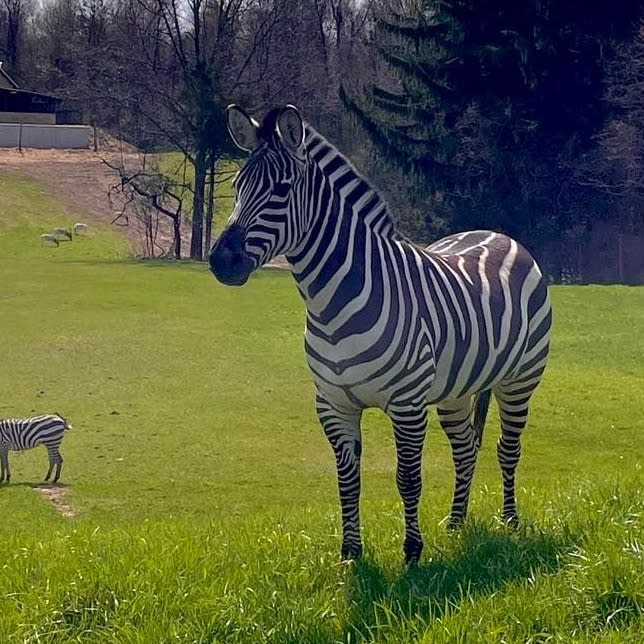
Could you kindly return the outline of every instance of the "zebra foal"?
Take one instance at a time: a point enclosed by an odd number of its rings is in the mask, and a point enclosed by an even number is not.
[[[66,430],[72,427],[70,423],[59,414],[48,414],[22,419],[0,419],[0,482],[10,482],[10,472],[8,454],[9,450],[18,451],[30,449],[42,444],[47,448],[49,461],[49,468],[44,480],[48,481],[55,466],[55,474],[52,482],[56,483],[59,479],[63,462],[59,449]]]
[[[545,369],[549,348],[551,309],[546,283],[534,259],[518,242],[504,235],[483,229],[449,236],[421,249],[398,232],[386,203],[333,146],[303,120],[293,105],[271,111],[260,124],[239,107],[228,107],[228,129],[237,146],[251,155],[235,179],[236,203],[229,222],[210,252],[210,268],[218,280],[227,285],[243,285],[251,273],[274,257],[284,253],[306,307],[305,354],[315,382],[317,416],[335,453],[343,528],[342,557],[353,558],[362,555],[359,508],[361,443],[360,421],[364,408],[379,407],[392,420],[397,456],[397,485],[404,505],[405,527],[404,553],[407,562],[417,562],[424,547],[417,517],[421,488],[421,460],[427,421],[427,405],[437,405],[438,419],[450,442],[455,470],[455,483],[449,526],[458,527],[466,517],[471,484],[490,398],[493,393],[500,408],[501,435],[496,447],[503,480],[503,518],[512,524],[518,521],[515,496],[515,473],[520,455],[520,437],[527,420],[529,401]]]

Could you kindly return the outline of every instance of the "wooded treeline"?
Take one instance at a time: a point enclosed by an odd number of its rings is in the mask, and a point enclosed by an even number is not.
[[[554,0],[81,0],[0,0],[0,59],[23,88],[53,93],[82,108],[88,120],[147,151],[179,149],[195,167],[190,256],[201,259],[208,241],[203,222],[208,220],[208,178],[217,161],[232,153],[222,114],[228,103],[235,102],[260,115],[276,104],[295,103],[315,126],[346,152],[386,195],[403,228],[414,240],[425,241],[454,230],[487,227],[513,234],[539,256],[553,279],[644,282],[644,27],[641,1],[561,2]]]

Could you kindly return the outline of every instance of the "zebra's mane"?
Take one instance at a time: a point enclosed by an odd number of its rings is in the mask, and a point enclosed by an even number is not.
[[[320,169],[324,175],[329,176],[330,172],[337,174],[341,173],[343,186],[355,180],[358,181],[362,189],[362,193],[370,205],[369,211],[378,211],[382,213],[380,219],[381,224],[389,223],[388,230],[383,232],[403,237],[398,229],[397,223],[387,202],[369,180],[362,175],[352,162],[312,126],[305,122],[305,148],[310,158]]]
[[[381,232],[403,238],[398,228],[396,220],[393,216],[388,204],[379,192],[357,169],[354,164],[308,122],[304,122],[305,131],[304,146],[309,157],[317,166],[326,177],[331,173],[342,177],[342,186],[356,180],[362,188],[361,193],[369,204],[369,212],[377,211],[381,213],[379,220]],[[276,108],[269,111],[263,119],[258,129],[258,137],[270,146],[280,145],[277,129],[277,120],[283,108]]]

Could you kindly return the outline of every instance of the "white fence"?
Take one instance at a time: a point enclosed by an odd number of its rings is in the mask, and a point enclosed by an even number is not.
[[[88,149],[90,144],[91,127],[84,125],[45,125],[10,123],[0,123],[0,148],[10,148],[67,149]]]

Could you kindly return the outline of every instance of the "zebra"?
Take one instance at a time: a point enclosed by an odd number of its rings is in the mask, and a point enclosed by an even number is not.
[[[0,482],[10,482],[10,471],[8,459],[8,450],[19,451],[30,449],[42,444],[47,448],[49,460],[49,468],[44,480],[48,481],[55,466],[55,473],[52,482],[57,483],[60,476],[63,460],[59,450],[65,431],[73,427],[63,416],[57,413],[43,415],[22,419],[0,419]]]
[[[504,484],[502,517],[507,524],[518,525],[514,477],[520,456],[520,438],[527,421],[529,400],[539,384],[547,362],[552,313],[546,282],[535,260],[517,241],[495,231],[477,230],[453,234],[422,249],[399,232],[384,200],[333,145],[303,121],[297,108],[290,105],[270,111],[260,124],[241,108],[232,104],[227,111],[227,126],[234,143],[250,156],[234,180],[236,202],[229,221],[209,252],[210,270],[222,284],[242,286],[253,272],[277,255],[284,254],[306,307],[305,351],[316,389],[316,411],[323,430],[335,454],[342,521],[341,557],[352,560],[362,555],[359,509],[362,411],[373,406],[384,411],[392,421],[397,457],[396,483],[404,506],[405,532],[403,551],[407,564],[417,563],[424,547],[417,514],[421,491],[421,462],[429,404],[437,407],[439,421],[449,440],[455,469],[455,483],[448,528],[460,528],[467,514],[471,483],[490,399],[493,394],[500,409],[501,434],[496,447]]]

